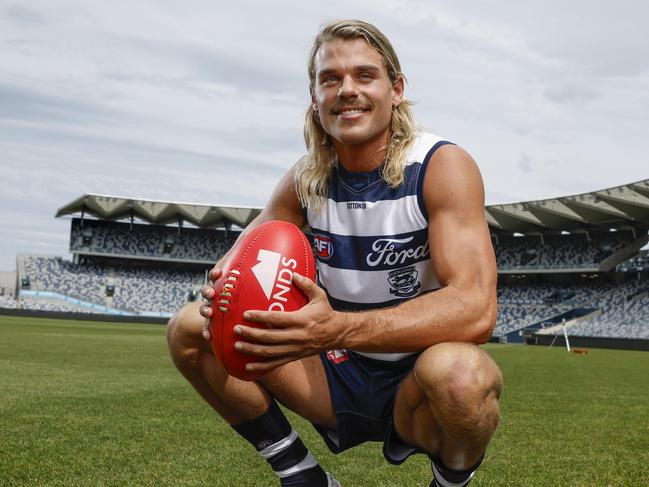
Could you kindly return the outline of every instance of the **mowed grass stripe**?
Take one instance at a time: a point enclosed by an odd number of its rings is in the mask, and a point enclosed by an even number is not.
[[[0,485],[173,485],[262,486],[279,484],[263,461],[203,402],[169,362],[163,326],[0,317]],[[649,462],[649,355],[643,352],[595,350],[584,356],[567,353],[564,348],[488,345],[484,346],[502,368],[506,383],[501,405],[503,418],[483,464],[472,486],[596,486],[649,485],[646,466]],[[379,444],[367,444],[337,456],[330,454],[309,423],[289,413],[292,423],[327,470],[332,470],[345,486],[426,486],[432,477],[425,457],[413,458],[400,467],[389,466],[382,458]]]

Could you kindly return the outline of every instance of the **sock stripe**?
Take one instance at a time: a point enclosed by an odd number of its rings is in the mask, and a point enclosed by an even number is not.
[[[285,450],[291,446],[299,436],[295,430],[291,430],[291,432],[288,436],[277,442],[269,446],[258,452],[264,459],[270,458]]]
[[[432,468],[435,480],[441,487],[463,487],[467,485],[470,481],[475,473],[475,470],[468,474],[466,479],[458,483],[447,481],[442,475],[442,474],[437,467],[433,461],[432,464]]]
[[[282,471],[277,471],[275,472],[279,478],[283,478],[288,477],[302,471],[310,469],[318,466],[318,463],[313,456],[309,452],[305,458],[300,462],[292,467]]]

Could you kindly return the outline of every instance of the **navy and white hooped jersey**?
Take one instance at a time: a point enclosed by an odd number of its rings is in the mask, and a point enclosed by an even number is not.
[[[329,180],[329,195],[318,213],[309,207],[306,212],[308,222],[313,232],[320,284],[325,290],[333,308],[342,311],[356,311],[388,307],[440,287],[431,264],[428,237],[428,217],[423,198],[423,181],[426,167],[431,156],[440,146],[451,143],[429,133],[421,133],[417,137],[406,160],[404,183],[396,188],[390,187],[382,178],[379,169],[363,173],[351,173],[338,163]],[[355,352],[375,359],[397,361],[412,353],[367,353]]]

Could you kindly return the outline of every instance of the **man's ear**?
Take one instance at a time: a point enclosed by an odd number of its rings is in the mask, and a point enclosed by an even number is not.
[[[317,102],[315,96],[315,94],[312,86],[311,88],[310,86],[309,90],[311,98],[311,104],[313,111],[317,112],[318,110]]]
[[[402,100],[404,95],[405,81],[403,75],[399,74],[398,73],[397,78],[394,82],[392,87],[393,91],[392,104],[395,109],[400,104]]]

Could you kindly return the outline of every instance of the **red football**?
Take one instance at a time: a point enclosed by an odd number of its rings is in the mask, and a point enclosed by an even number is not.
[[[309,241],[299,227],[284,221],[270,221],[259,225],[238,242],[222,266],[222,274],[215,286],[215,296],[212,302],[212,316],[210,327],[212,346],[216,357],[230,375],[245,380],[254,380],[261,374],[245,370],[246,363],[261,362],[265,359],[245,354],[234,349],[234,343],[241,339],[232,332],[236,324],[259,328],[267,327],[264,323],[251,322],[243,318],[243,313],[248,310],[294,311],[299,309],[307,303],[309,299],[291,282],[294,271],[315,281],[315,262]]]

